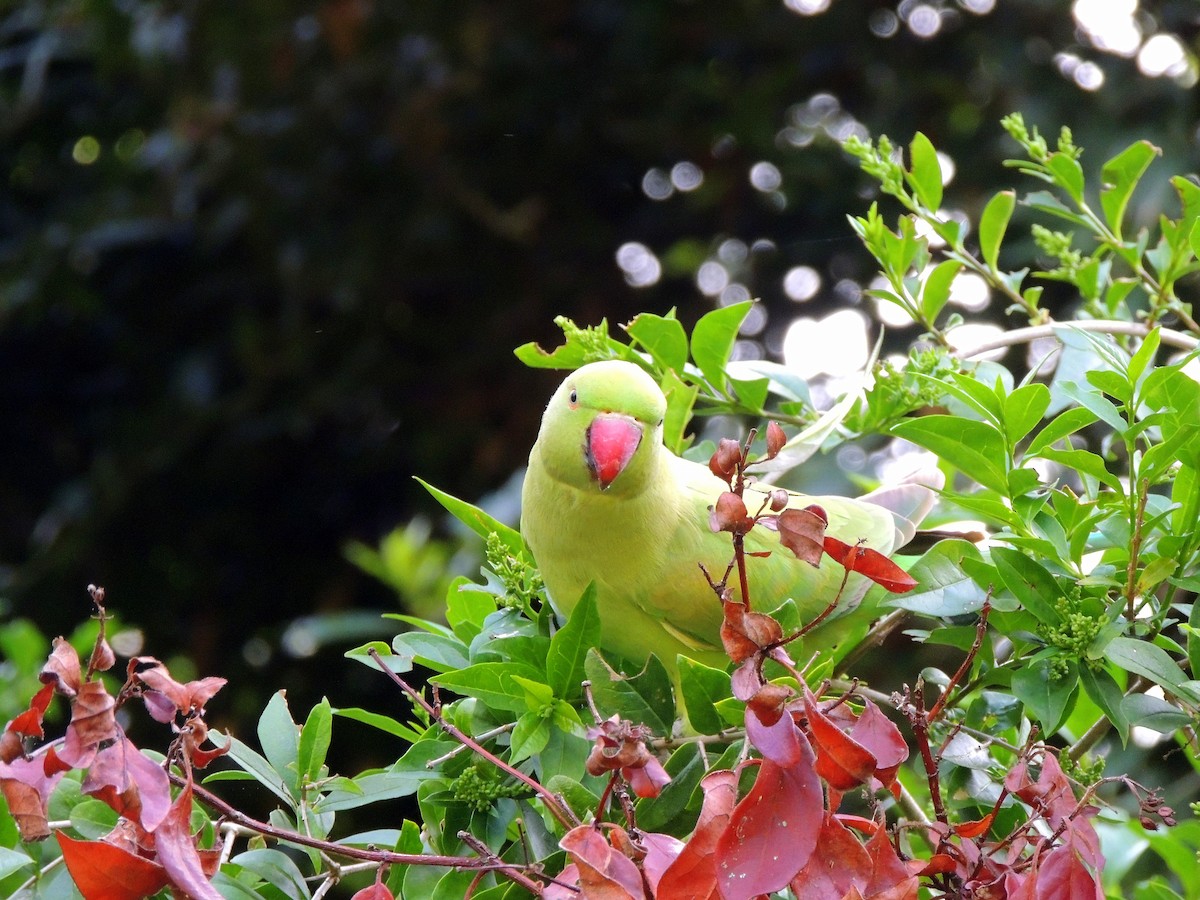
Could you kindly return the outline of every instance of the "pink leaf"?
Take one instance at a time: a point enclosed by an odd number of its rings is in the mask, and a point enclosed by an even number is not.
[[[718,840],[715,857],[720,893],[725,900],[742,900],[784,889],[807,863],[814,849],[824,813],[824,797],[815,769],[815,756],[807,741],[786,715],[770,728],[759,728],[753,715],[747,715],[748,736],[764,741],[771,749],[771,756],[764,758],[752,789],[733,811],[729,824]],[[776,763],[775,758],[786,760],[785,764]],[[789,730],[794,739],[784,736]]]
[[[160,826],[153,832],[158,861],[167,873],[172,887],[192,900],[224,900],[207,878],[190,829],[190,816],[192,808],[192,791],[189,783],[180,792]]]

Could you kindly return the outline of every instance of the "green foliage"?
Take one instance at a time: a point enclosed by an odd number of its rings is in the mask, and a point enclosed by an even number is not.
[[[1010,168],[1047,186],[1029,194],[1006,188],[982,205],[977,232],[941,211],[945,193],[937,151],[923,134],[912,138],[906,166],[888,139],[850,140],[845,147],[902,212],[890,223],[876,204],[850,221],[887,284],[873,294],[903,309],[927,334],[905,360],[876,364],[873,379],[816,409],[808,384],[778,364],[734,362],[733,347],[751,304],[732,304],[705,314],[689,330],[674,316],[643,313],[623,327],[627,340],[559,318],[565,342],[550,352],[528,343],[516,355],[532,367],[572,368],[600,359],[624,358],[647,369],[667,395],[666,441],[678,453],[688,448],[692,417],[716,413],[782,422],[791,432],[771,453],[784,468],[851,439],[897,437],[929,452],[949,478],[934,518],[973,523],[905,564],[918,587],[885,603],[910,615],[909,638],[954,655],[958,671],[905,671],[899,705],[921,751],[894,777],[903,808],[886,791],[876,802],[888,826],[920,809],[941,829],[902,828],[904,852],[923,859],[957,841],[1008,841],[1046,811],[1015,775],[1040,757],[1040,779],[1069,795],[1054,816],[1086,843],[1098,791],[1117,785],[1124,790],[1100,816],[1099,830],[1123,848],[1100,873],[1094,847],[1076,860],[1084,879],[1102,878],[1109,893],[1139,897],[1193,896],[1198,886],[1196,819],[1182,817],[1155,787],[1108,768],[1108,755],[1136,753],[1135,727],[1171,736],[1198,770],[1193,727],[1200,713],[1200,610],[1200,387],[1192,376],[1200,331],[1178,289],[1196,271],[1200,190],[1185,179],[1172,179],[1182,212],[1160,218],[1154,232],[1129,222],[1132,197],[1158,153],[1140,141],[1103,163],[1097,183],[1066,128],[1053,145],[1016,115],[1003,125],[1024,154]],[[584,592],[567,623],[555,620],[535,565],[519,533],[470,503],[425,484],[445,510],[486,540],[482,583],[447,577],[448,553],[411,528],[388,539],[378,552],[354,546],[352,559],[405,596],[444,595],[445,625],[416,614],[392,616],[405,630],[347,652],[348,658],[393,676],[412,707],[400,717],[321,701],[298,723],[282,691],[270,699],[258,720],[257,745],[213,732],[235,765],[204,782],[255,781],[278,802],[270,826],[292,835],[292,855],[257,845],[228,859],[215,883],[229,896],[311,896],[305,872],[329,873],[320,851],[370,844],[400,853],[504,861],[529,878],[562,872],[576,824],[591,817],[659,836],[690,837],[708,801],[704,779],[756,751],[758,776],[803,756],[754,724],[764,692],[807,722],[829,787],[862,760],[854,741],[804,692],[858,674],[827,658],[748,691],[744,666],[736,699],[728,672],[680,657],[676,683],[656,657],[637,672],[603,650],[594,588]],[[956,277],[981,276],[1006,309],[1032,326],[1008,331],[1000,346],[1056,338],[1056,358],[1009,368],[955,344],[956,315],[945,312]],[[424,865],[396,856],[386,882],[412,896],[460,896],[473,884],[480,896],[516,896],[501,876]],[[347,777],[330,772],[327,758],[339,718],[373,728],[396,750],[396,762]],[[415,803],[422,821],[367,835],[336,838],[337,815],[399,798]],[[112,827],[113,811],[66,778],[54,797],[76,835],[101,835]],[[31,884],[47,850],[19,849],[12,819],[0,816],[0,885]],[[1046,283],[1069,287],[1078,299],[1078,319],[1056,322],[1041,302]],[[1042,219],[1029,225],[1031,244],[1051,265],[1016,258],[1017,209]],[[634,803],[627,788],[651,758],[665,778]],[[851,724],[869,721],[863,699],[889,699],[856,684],[846,688]],[[961,887],[965,876],[941,872],[928,885],[947,892]],[[798,627],[784,605],[773,620],[788,641]],[[775,795],[811,792],[782,778]],[[677,720],[685,708],[689,736],[677,738]],[[22,647],[15,623],[0,638]],[[870,773],[887,747],[872,746]],[[855,660],[854,648],[839,648],[838,660]]]

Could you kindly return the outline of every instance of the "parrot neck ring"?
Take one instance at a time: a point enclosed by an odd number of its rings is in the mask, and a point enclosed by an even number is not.
[[[642,426],[634,419],[628,416],[614,413],[599,413],[586,430],[585,454],[588,467],[602,490],[606,490],[627,466],[640,444],[643,434]]]

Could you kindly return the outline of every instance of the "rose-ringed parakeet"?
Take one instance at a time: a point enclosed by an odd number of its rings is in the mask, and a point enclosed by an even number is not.
[[[521,529],[541,572],[552,604],[559,614],[568,617],[588,584],[595,582],[603,648],[640,665],[653,652],[673,672],[677,653],[722,668],[728,662],[721,645],[722,606],[698,565],[720,578],[733,555],[730,534],[711,531],[708,512],[727,487],[707,466],[678,457],[664,446],[662,438],[667,399],[656,382],[636,364],[616,360],[587,364],[569,375],[549,400],[523,485]],[[747,561],[752,607],[764,612],[792,597],[804,623],[819,615],[836,595],[846,570],[828,557],[817,568],[782,548],[777,534],[760,526],[746,534],[746,551],[774,551],[767,557]],[[790,495],[789,508],[819,504],[828,516],[827,535],[889,555],[896,544],[896,526],[892,514],[881,506],[847,497]],[[851,574],[834,617],[854,607],[870,585],[861,575]],[[748,487],[745,502],[753,514],[770,486]]]

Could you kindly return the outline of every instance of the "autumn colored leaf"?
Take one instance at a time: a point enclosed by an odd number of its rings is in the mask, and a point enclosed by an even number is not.
[[[871,857],[859,839],[833,816],[826,814],[817,839],[815,851],[805,866],[792,881],[791,888],[797,900],[841,900],[853,889],[863,890],[867,888],[873,870]]]
[[[751,527],[752,523],[743,499],[732,491],[725,491],[718,498],[717,503],[711,508],[709,526],[713,532],[727,531],[732,532],[745,532]]]
[[[824,797],[815,769],[815,756],[807,740],[787,715],[770,727],[762,725],[751,712],[746,716],[747,736],[764,755],[753,787],[731,813],[729,824],[718,839],[715,855],[719,891],[725,900],[740,900],[783,889],[807,863],[814,849],[824,812]]]
[[[353,894],[350,900],[394,900],[394,895],[382,881],[377,880],[374,884],[360,890]]]
[[[724,618],[721,628],[721,637],[725,651],[736,664],[751,658],[763,649],[782,640],[782,628],[776,620],[766,614],[749,612],[741,603],[734,601],[725,601],[723,605],[724,609]]]
[[[645,900],[641,872],[631,859],[613,848],[593,824],[577,826],[565,835],[559,844],[571,857],[577,868],[582,896],[599,900]]]
[[[865,846],[872,863],[872,874],[864,895],[872,900],[916,900],[919,881],[912,868],[919,867],[919,863],[906,865],[899,857],[885,829],[881,829],[868,840]]]
[[[717,449],[710,458],[709,467],[712,473],[726,482],[730,484],[742,457],[742,448],[738,441],[728,438],[724,438],[719,441]]]
[[[1104,900],[1105,896],[1098,874],[1086,867],[1073,842],[1053,848],[1039,863],[1037,878],[1037,900]]]
[[[192,790],[189,782],[179,793],[159,827],[153,832],[157,859],[167,874],[172,887],[193,900],[222,900],[220,893],[213,887],[205,873],[204,865],[190,830],[190,818],[192,807]]]
[[[824,550],[825,530],[827,526],[827,518],[820,507],[812,506],[805,509],[784,509],[776,519],[776,527],[780,537],[780,542],[799,559],[815,566],[819,565]]]
[[[55,637],[52,644],[53,649],[46,663],[39,674],[40,681],[47,684],[54,684],[58,692],[68,697],[74,697],[81,687],[81,665],[78,655],[70,643],[61,637]]]
[[[835,538],[826,536],[823,543],[824,552],[848,570],[859,573],[894,593],[901,593],[909,591],[917,585],[917,581],[901,568],[881,553],[870,548],[847,544]]]
[[[816,771],[835,791],[844,792],[867,783],[877,769],[877,760],[873,754],[835,724],[819,707],[813,694],[806,688],[804,701],[809,729],[816,751]]]
[[[50,795],[62,777],[62,770],[47,774],[43,759],[37,756],[0,763],[0,789],[3,793],[11,816],[16,821],[22,840],[29,841],[42,840],[50,835],[47,816],[47,809]]]
[[[156,894],[168,884],[168,878],[162,867],[155,862],[139,856],[122,847],[103,841],[76,840],[59,831],[55,836],[61,848],[64,862],[77,888],[86,900],[136,900]]]
[[[85,769],[90,765],[100,744],[116,737],[118,732],[114,716],[115,702],[100,680],[85,682],[72,701],[72,718],[67,728],[62,747],[56,752],[62,761],[75,768]]]
[[[663,875],[678,857],[684,848],[684,842],[672,836],[659,833],[643,833],[640,841],[646,852],[641,864],[644,876],[657,900],[665,900],[658,890]]]
[[[769,421],[767,426],[766,435],[766,459],[774,459],[783,448],[787,440],[786,434],[781,426],[776,421]]]
[[[990,828],[995,816],[994,810],[982,819],[965,822],[953,826],[953,830],[959,837],[971,839],[985,835]]]
[[[29,708],[13,719],[7,726],[6,730],[27,736],[39,738],[44,736],[42,723],[45,712],[55,693],[55,686],[53,682],[48,682],[32,698]]]
[[[89,768],[81,786],[82,792],[102,800],[119,814],[136,821],[147,831],[153,832],[167,816],[171,805],[169,778],[163,768],[143,754],[122,734],[118,739],[100,750]]]
[[[872,753],[876,760],[875,778],[886,788],[897,791],[896,774],[900,766],[909,757],[909,748],[897,726],[871,700],[866,700],[864,709],[850,729],[849,734],[859,744]]]
[[[695,831],[680,853],[662,875],[657,886],[657,900],[673,900],[678,897],[693,900],[715,900],[718,896],[715,856],[718,839],[725,832],[737,799],[738,775],[731,770],[718,770],[706,774],[700,783],[704,798]]]
[[[181,683],[172,678],[165,665],[154,657],[135,657],[130,660],[128,668],[129,679],[140,683],[147,689],[158,693],[167,698],[180,714],[185,715],[202,712],[209,699],[227,683],[224,678],[210,677],[186,683]],[[156,719],[162,715],[161,703],[157,712],[152,706],[153,700],[147,700],[147,707]]]

